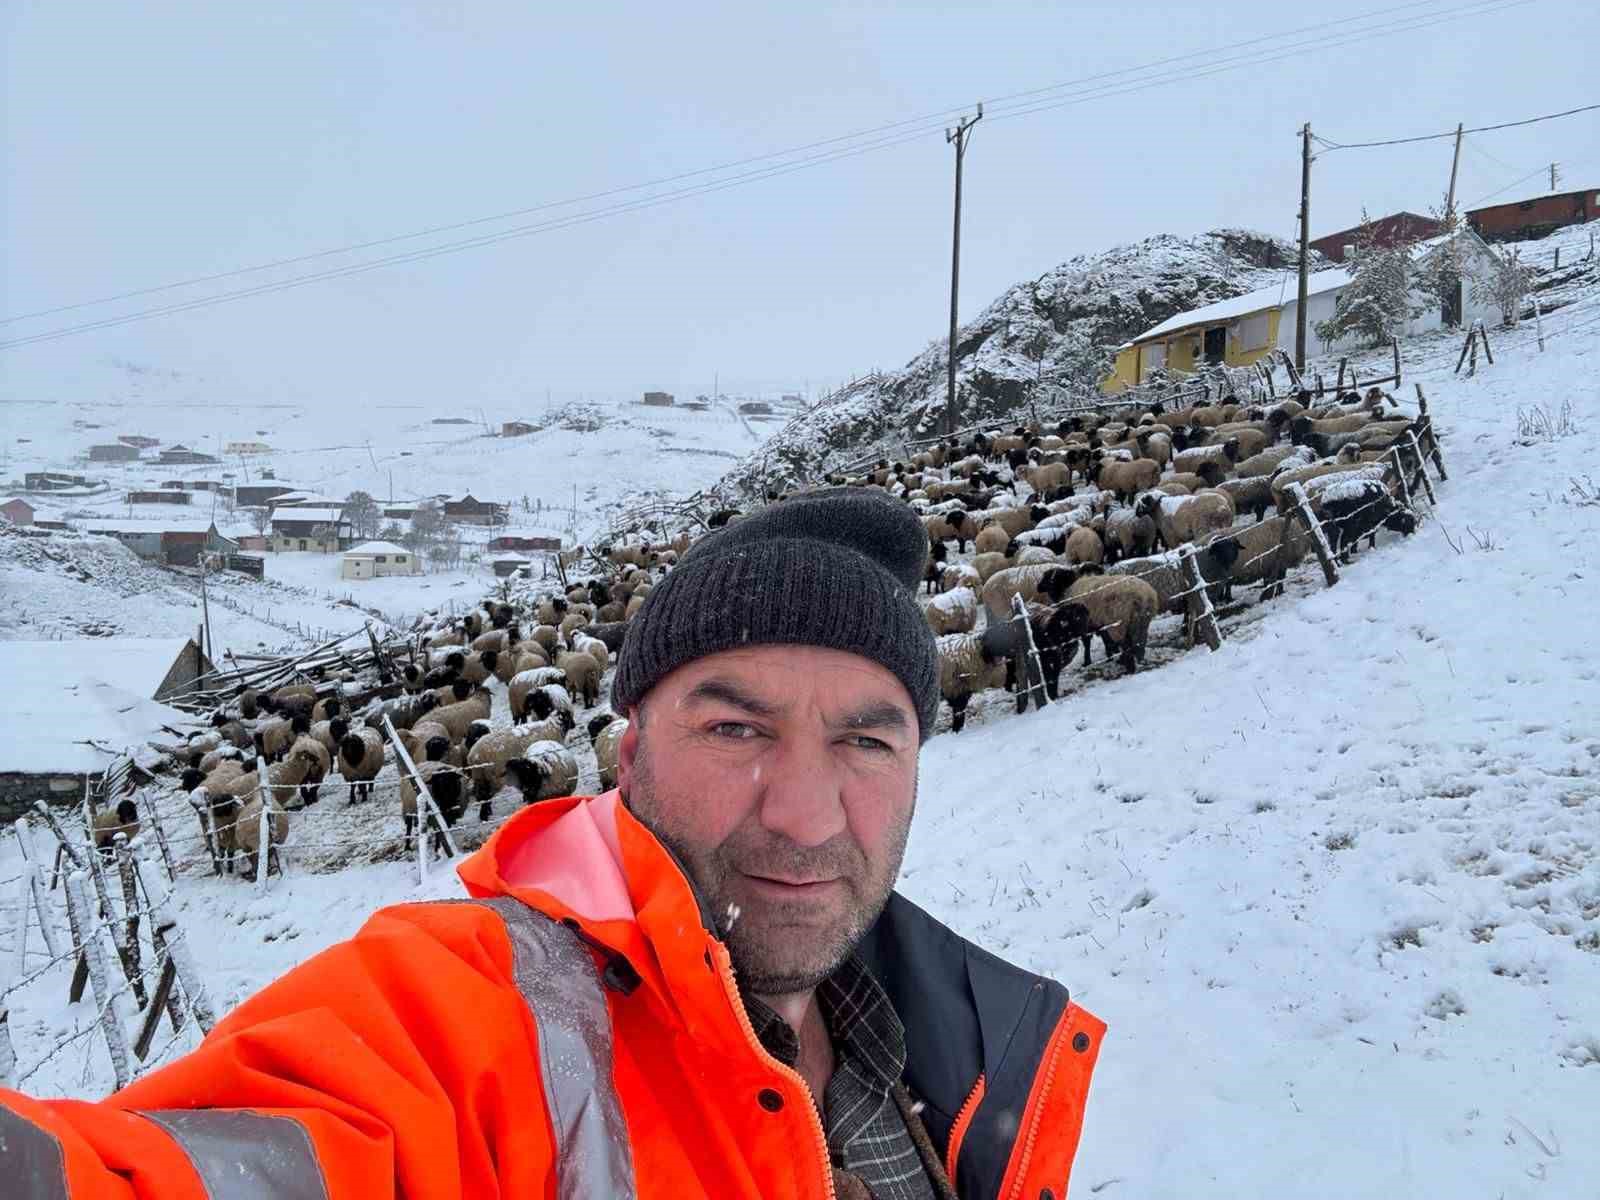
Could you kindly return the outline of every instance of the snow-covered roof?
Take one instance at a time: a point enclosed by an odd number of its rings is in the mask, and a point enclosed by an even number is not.
[[[1574,195],[1580,195],[1592,191],[1600,195],[1600,188],[1574,188],[1562,187],[1553,191],[1547,190],[1531,196],[1519,196],[1512,199],[1498,200],[1492,203],[1479,205],[1466,211],[1470,214],[1506,206]]]
[[[117,753],[159,734],[163,724],[180,728],[193,722],[186,714],[151,699],[189,639],[115,639],[58,641],[0,641],[0,677],[6,678],[12,691],[5,706],[0,706],[0,772],[95,772],[103,769]],[[109,749],[103,752],[88,744],[90,740]]]
[[[1287,274],[1282,283],[1175,315],[1126,343],[1121,349],[1197,325],[1218,323],[1287,304],[1297,299],[1297,283]],[[1349,271],[1336,268],[1310,274],[1308,278],[1308,296],[1344,287],[1351,279]]]
[[[391,542],[383,541],[370,541],[355,546],[344,552],[344,557],[357,556],[367,556],[379,554],[410,555],[410,551]]]
[[[151,518],[145,520],[87,517],[73,519],[81,530],[92,533],[129,533],[133,534],[192,533],[207,533],[214,523],[210,518],[198,517]]]
[[[272,509],[271,517],[273,521],[293,521],[327,523],[333,523],[343,520],[342,510],[337,508],[317,507],[287,507],[279,506]]]

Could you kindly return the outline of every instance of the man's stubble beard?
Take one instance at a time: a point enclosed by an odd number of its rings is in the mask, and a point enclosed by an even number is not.
[[[690,846],[661,820],[663,808],[641,730],[625,802],[630,810],[675,856],[716,925],[714,930],[726,944],[741,986],[754,994],[768,996],[797,994],[813,989],[845,962],[886,905],[902,863],[916,796],[902,820],[888,832],[884,861],[875,868],[847,830],[816,847],[803,847],[762,829],[753,817],[718,846],[709,849]],[[842,915],[821,927],[803,920],[786,920],[780,906],[742,905],[733,895],[730,880],[737,872],[787,877],[838,877],[848,894]],[[680,803],[666,806],[682,812]]]

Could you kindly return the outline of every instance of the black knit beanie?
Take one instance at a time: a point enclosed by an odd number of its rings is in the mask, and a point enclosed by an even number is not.
[[[916,599],[930,545],[923,526],[909,507],[877,490],[839,487],[798,494],[701,538],[654,588],[628,626],[612,684],[612,708],[622,714],[676,667],[713,653],[751,645],[800,644],[843,650],[880,663],[902,682],[916,707],[922,741],[931,734],[940,696],[935,640]]]

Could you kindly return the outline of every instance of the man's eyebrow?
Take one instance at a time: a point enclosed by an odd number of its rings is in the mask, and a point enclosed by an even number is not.
[[[834,729],[848,730],[871,729],[907,731],[910,727],[910,721],[903,707],[885,700],[866,704],[836,721],[830,723]]]
[[[752,694],[730,680],[714,676],[700,682],[687,693],[684,699],[685,705],[703,702],[721,702],[755,716],[771,718],[783,711],[782,707]]]

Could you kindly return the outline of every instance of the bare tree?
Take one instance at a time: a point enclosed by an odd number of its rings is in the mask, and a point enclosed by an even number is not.
[[[352,492],[347,496],[344,507],[345,518],[350,521],[353,534],[360,539],[368,539],[375,536],[382,523],[383,514],[374,498],[364,491],[357,490]]]

